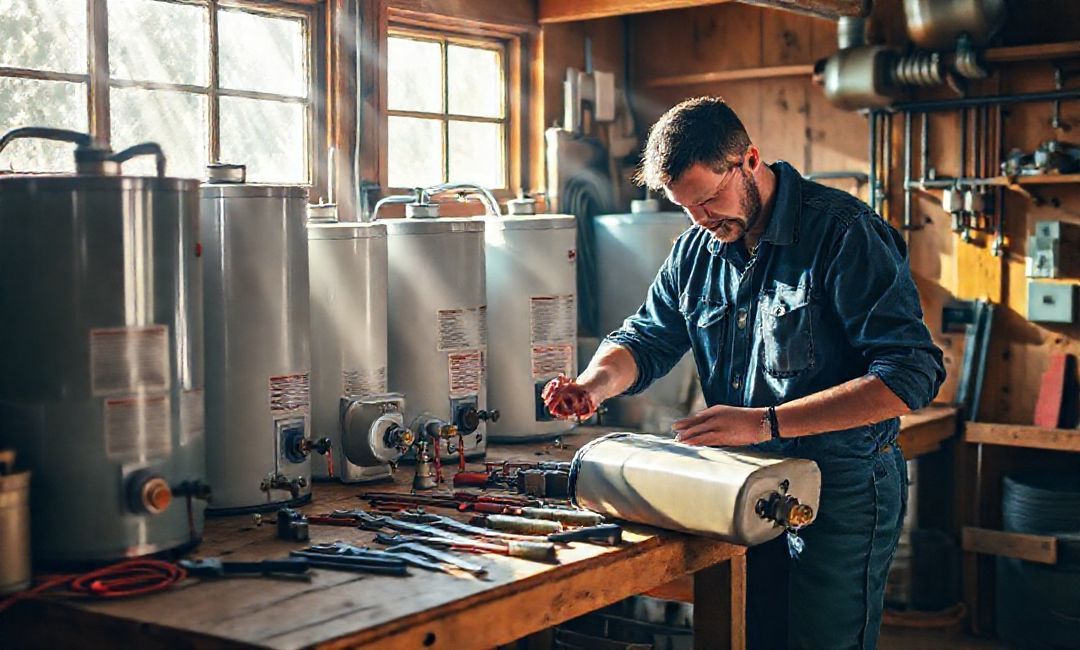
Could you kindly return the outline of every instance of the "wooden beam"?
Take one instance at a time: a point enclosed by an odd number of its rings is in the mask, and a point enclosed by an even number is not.
[[[905,457],[909,460],[940,449],[942,442],[955,435],[957,428],[957,409],[952,407],[931,406],[900,417],[900,430],[898,440]]]
[[[813,72],[813,65],[795,65],[760,67],[734,70],[727,70],[712,72],[645,79],[640,82],[645,87],[675,87],[733,81],[802,76],[810,76]]]
[[[540,24],[551,23],[570,22],[633,14],[718,4],[732,0],[538,0],[539,20]]]
[[[695,606],[694,619],[694,647],[699,650],[725,648],[742,650],[746,647],[745,628],[746,593],[746,556],[738,556],[725,563],[716,564],[694,573],[693,593]]]
[[[1006,557],[1046,564],[1057,564],[1057,537],[1008,532],[972,527],[964,527],[962,531],[962,547],[964,551],[982,554]]]
[[[966,442],[1050,450],[1080,452],[1080,430],[1072,429],[1050,429],[1025,425],[997,424],[977,422],[970,422],[966,424],[964,438]]]
[[[1000,63],[1076,57],[1080,57],[1080,41],[1065,42],[997,48],[990,48],[985,52],[984,57],[987,63]]]
[[[865,17],[869,15],[871,6],[871,0],[739,0],[744,3],[768,8],[785,10],[820,18],[836,20],[842,17]]]
[[[434,21],[457,31],[470,27],[482,27],[486,31],[501,31],[513,33],[531,32],[537,30],[537,15],[535,3],[528,0],[387,0],[385,3],[392,19],[396,21],[406,21],[419,20],[430,26]]]

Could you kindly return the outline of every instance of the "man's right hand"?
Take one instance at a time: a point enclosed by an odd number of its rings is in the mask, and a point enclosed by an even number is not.
[[[565,420],[572,419],[584,420],[595,414],[600,402],[594,397],[590,391],[576,381],[561,374],[546,385],[541,395],[549,412],[556,418]]]

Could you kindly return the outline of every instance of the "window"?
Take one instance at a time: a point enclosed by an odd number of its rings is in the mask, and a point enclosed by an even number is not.
[[[22,126],[41,125],[84,131],[88,130],[88,111],[87,0],[0,0],[0,133]],[[70,145],[32,140],[12,142],[0,155],[0,170],[25,169],[40,171],[62,171],[74,169]]]
[[[505,70],[506,46],[498,40],[470,40],[395,31],[388,39],[387,62],[388,96],[388,185],[393,188],[408,188],[444,182],[472,182],[491,189],[508,188],[507,87]]]
[[[87,105],[88,88],[96,74],[108,80],[103,105],[110,144],[116,150],[147,140],[159,142],[167,155],[169,175],[202,178],[208,161],[246,163],[249,181],[307,183],[311,176],[309,151],[313,141],[311,14],[302,9],[253,7],[232,0],[0,0],[0,66],[0,114],[0,128],[29,125],[61,126],[85,131],[94,107]],[[69,146],[43,147],[52,153],[29,149],[43,145],[31,143],[0,158],[0,166],[36,170],[71,169]],[[87,34],[106,43],[107,71],[87,70],[93,43],[87,43]],[[108,19],[88,30],[87,16],[98,2],[104,2]],[[127,173],[154,173],[151,160],[135,160],[124,166]]]

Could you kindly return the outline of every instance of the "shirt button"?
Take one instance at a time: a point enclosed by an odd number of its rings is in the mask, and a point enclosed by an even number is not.
[[[732,382],[732,387],[737,390],[741,388],[742,384],[741,379],[741,374],[736,374]]]
[[[781,305],[775,308],[774,312],[775,316],[782,316],[786,313],[786,309],[785,306]]]
[[[738,329],[745,329],[747,324],[748,316],[748,311],[744,308],[740,308],[737,312],[737,325]]]

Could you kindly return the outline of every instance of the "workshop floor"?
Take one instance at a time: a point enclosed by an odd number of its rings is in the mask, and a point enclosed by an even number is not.
[[[980,650],[999,649],[1004,647],[992,639],[977,638],[960,632],[949,632],[938,630],[907,629],[894,627],[882,627],[878,650]]]

